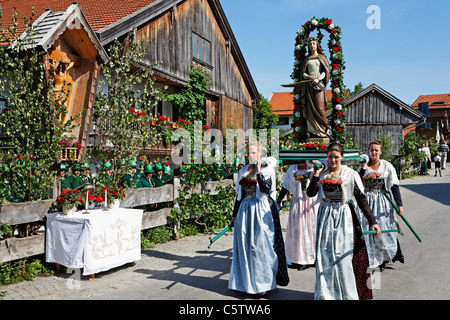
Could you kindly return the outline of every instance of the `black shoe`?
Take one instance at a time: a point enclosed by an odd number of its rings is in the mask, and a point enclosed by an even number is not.
[[[381,273],[384,269],[385,271],[386,265],[384,261],[382,264],[378,266],[380,270]]]

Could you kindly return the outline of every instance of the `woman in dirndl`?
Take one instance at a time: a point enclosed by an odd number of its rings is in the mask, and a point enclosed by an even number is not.
[[[236,191],[237,195],[231,221],[234,227],[233,236],[233,255],[228,288],[234,290],[254,294],[262,295],[275,288],[279,285],[286,286],[289,282],[285,252],[280,223],[278,209],[275,202],[276,196],[275,192],[276,184],[274,168],[277,164],[276,159],[272,157],[263,159],[266,165],[262,165],[261,156],[261,145],[257,143],[250,143],[248,148],[249,152],[248,156],[250,164],[239,170]]]
[[[399,215],[403,215],[403,209],[402,200],[399,188],[399,182],[396,171],[391,163],[380,158],[383,146],[379,140],[373,140],[369,146],[369,153],[368,162],[362,163],[358,169],[358,172],[362,179],[364,187],[364,192],[370,207],[374,216],[378,222],[382,230],[397,230],[402,234],[397,218],[395,209],[386,196],[391,197],[391,200],[395,201],[399,211]],[[404,263],[404,258],[398,240],[398,232],[386,232],[377,237],[370,234],[364,235],[369,257],[370,268],[379,268],[382,272],[385,268],[385,264],[397,261]],[[369,225],[363,217],[363,213],[358,209],[358,214],[363,231],[369,230]]]
[[[321,201],[318,209],[316,243],[316,278],[314,298],[318,300],[332,299],[341,300],[372,299],[372,291],[367,285],[370,274],[368,274],[368,256],[352,200],[353,196],[374,231],[379,235],[380,229],[369,207],[363,192],[363,188],[361,179],[357,172],[345,165],[341,164],[344,152],[343,147],[337,143],[333,143],[328,146],[327,152],[328,166],[324,171],[323,167],[315,170],[310,184],[306,191],[309,197],[317,196]]]
[[[300,163],[292,165],[287,170],[277,202],[279,207],[282,200],[289,191],[292,195],[292,199],[290,204],[289,215],[286,230],[285,246],[286,252],[286,257],[290,263],[289,267],[303,270],[315,264],[315,248],[316,226],[317,211],[319,206],[319,202],[316,197],[308,197],[305,192],[310,181],[310,177],[313,173],[312,165],[303,160]]]

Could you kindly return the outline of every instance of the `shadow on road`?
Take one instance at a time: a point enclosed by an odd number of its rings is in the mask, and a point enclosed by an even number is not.
[[[167,281],[171,282],[165,289],[169,290],[178,283],[195,288],[207,291],[225,297],[231,297],[235,299],[257,299],[257,296],[235,291],[228,289],[228,281],[231,264],[232,253],[231,249],[223,251],[216,251],[212,250],[204,251],[197,251],[195,257],[179,255],[153,250],[147,250],[142,253],[154,258],[170,260],[173,261],[173,268],[166,270],[136,269],[135,271],[143,274],[147,274],[149,279],[153,279]],[[313,293],[289,289],[289,287],[279,287],[262,298],[273,300],[313,300]],[[192,297],[185,297],[188,299],[196,299]]]
[[[401,187],[441,203],[447,206],[450,206],[450,183],[425,183],[423,184],[402,184]]]

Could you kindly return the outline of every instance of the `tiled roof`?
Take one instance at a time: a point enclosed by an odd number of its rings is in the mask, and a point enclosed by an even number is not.
[[[293,101],[293,93],[291,92],[274,92],[271,97],[270,100],[270,104],[272,105],[274,113],[278,115],[293,115],[293,110],[294,106]],[[332,97],[332,91],[330,90],[326,90],[327,101],[330,101]],[[347,88],[347,93],[349,93],[348,90]]]
[[[416,100],[412,105],[414,108],[418,108],[418,104],[421,103],[428,102],[429,106],[429,108],[450,108],[450,93],[445,93],[447,94],[441,94],[423,95],[419,96]]]
[[[157,0],[77,0],[78,3],[82,9],[93,30],[97,31],[112,23],[117,21],[156,1]],[[35,21],[48,7],[54,12],[66,10],[75,1],[71,0],[0,0],[3,15],[3,19],[7,22],[11,21],[12,13],[16,10],[19,15],[19,21],[23,21],[24,17],[30,18],[33,6],[35,9]]]

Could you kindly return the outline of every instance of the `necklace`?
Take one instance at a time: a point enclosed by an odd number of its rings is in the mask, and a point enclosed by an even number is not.
[[[337,177],[340,175],[341,169],[341,164],[340,166],[334,169],[330,168],[330,176]]]

